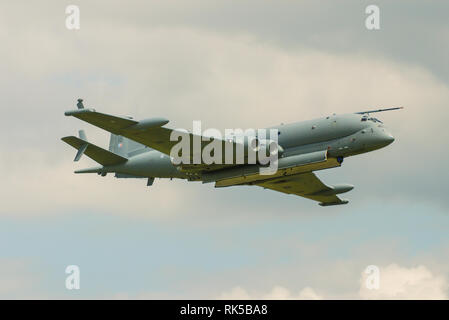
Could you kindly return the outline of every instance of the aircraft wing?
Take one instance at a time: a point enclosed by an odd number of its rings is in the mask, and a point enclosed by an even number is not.
[[[117,134],[123,129],[137,124],[138,122],[134,120],[126,118],[114,116],[98,112],[93,109],[82,109],[64,112],[66,116],[73,116],[79,119],[87,122],[93,125],[101,128],[112,133]]]
[[[120,135],[140,143],[165,154],[170,155],[171,148],[179,142],[177,141],[171,141],[170,136],[175,129],[166,128],[162,126],[168,123],[168,120],[161,118],[155,118],[138,121],[132,119],[110,115],[98,112],[93,109],[81,109],[64,112],[66,116],[72,116],[96,126],[114,134]],[[221,164],[213,164],[201,169],[212,170],[220,169],[229,165]],[[193,158],[193,140],[194,134],[188,133],[190,137],[190,142],[191,150],[190,154]],[[202,141],[201,136],[195,136],[202,143],[202,147],[210,141]],[[234,148],[234,143],[230,141],[221,140],[224,148],[224,144],[232,143]]]
[[[114,134],[120,135],[138,142],[167,154],[169,154],[172,146],[178,142],[176,141],[170,141],[170,135],[173,130],[166,128],[161,127],[169,121],[161,118],[155,118],[141,121],[141,122],[131,119],[98,112],[93,109],[79,109],[65,112],[65,116],[72,116],[96,126]]]
[[[326,185],[312,172],[303,173],[292,175],[279,177],[255,182],[250,184],[288,194],[292,194],[307,198],[312,200],[319,201],[321,206],[325,206],[345,204],[349,201],[340,199],[335,193],[334,188]]]

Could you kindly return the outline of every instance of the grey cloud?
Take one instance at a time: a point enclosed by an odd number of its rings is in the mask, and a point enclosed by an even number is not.
[[[446,151],[442,149],[434,159],[428,157],[447,140],[447,133],[433,134],[433,127],[444,127],[444,120],[441,116],[449,96],[447,86],[424,68],[358,54],[332,54],[308,48],[288,49],[276,47],[247,36],[231,36],[203,30],[179,28],[157,28],[151,31],[119,26],[111,30],[102,30],[84,34],[81,39],[73,39],[74,35],[48,37],[48,48],[61,48],[49,56],[39,51],[28,57],[16,57],[15,63],[21,66],[15,73],[9,66],[4,66],[11,76],[2,78],[4,93],[1,98],[11,118],[21,121],[11,121],[1,128],[10,138],[5,142],[9,148],[32,156],[15,161],[13,152],[6,153],[2,159],[4,167],[18,168],[9,172],[11,179],[23,180],[35,176],[32,163],[42,163],[41,173],[49,174],[49,181],[59,181],[58,174],[63,162],[69,178],[78,181],[81,177],[71,175],[69,161],[74,152],[58,140],[62,135],[75,134],[78,128],[86,128],[90,139],[107,146],[107,133],[62,115],[63,111],[73,107],[75,99],[81,94],[87,105],[106,112],[137,117],[164,116],[172,120],[171,126],[190,128],[192,120],[201,119],[205,127],[255,127],[302,120],[334,112],[351,112],[384,105],[406,105],[405,111],[382,115],[397,139],[393,145],[381,151],[347,160],[341,169],[320,173],[328,183],[351,182],[357,186],[357,190],[350,194],[356,202],[362,204],[373,198],[403,197],[408,200],[432,201],[447,206],[444,194]],[[264,191],[255,190],[248,193],[248,205]],[[286,205],[285,200],[290,197],[266,191],[268,197],[276,197]],[[433,161],[432,169],[422,170],[421,164]],[[40,61],[48,68],[32,69]],[[363,176],[364,172],[377,172],[383,174]],[[109,52],[111,46],[122,49]],[[21,189],[24,193],[29,186],[24,184]],[[411,181],[410,170],[416,173]],[[239,192],[235,191],[230,196],[238,196]],[[288,199],[288,203],[302,199]],[[59,45],[60,40],[68,45]],[[52,187],[59,189],[59,184]]]

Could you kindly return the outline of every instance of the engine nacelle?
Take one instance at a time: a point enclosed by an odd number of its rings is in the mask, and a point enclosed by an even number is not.
[[[340,184],[338,185],[333,186],[329,187],[332,189],[315,193],[313,194],[315,195],[319,195],[326,196],[339,194],[347,192],[353,189],[354,187],[353,185],[347,184]]]
[[[126,130],[131,131],[144,131],[151,128],[156,127],[160,127],[168,123],[170,121],[164,118],[148,118],[150,119],[145,119],[138,122],[138,123],[126,128]]]
[[[353,188],[354,190],[354,186],[350,184],[338,184],[334,186],[330,186],[331,189],[330,190],[320,191],[313,193],[313,195],[318,196],[332,196],[338,194],[347,192],[352,190]]]
[[[338,185],[332,186],[334,194],[338,194],[345,193],[353,189],[354,187],[353,185],[347,184],[342,184]]]

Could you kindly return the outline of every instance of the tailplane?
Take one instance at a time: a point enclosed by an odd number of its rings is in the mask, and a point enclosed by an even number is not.
[[[126,162],[128,159],[124,156],[104,149],[93,144],[88,142],[84,131],[80,129],[79,134],[79,138],[74,136],[67,136],[60,139],[73,147],[78,150],[76,155],[74,161],[78,161],[82,156],[84,154],[100,164],[104,166],[117,165]]]

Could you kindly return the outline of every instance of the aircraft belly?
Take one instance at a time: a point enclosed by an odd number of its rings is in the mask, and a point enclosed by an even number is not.
[[[327,158],[327,150],[310,153],[287,157],[279,159],[278,165],[278,169],[275,174],[269,175],[261,175],[259,171],[261,167],[256,165],[250,166],[246,166],[233,169],[225,170],[218,172],[203,174],[203,182],[216,182],[215,187],[222,187],[243,184],[249,184],[256,181],[259,181],[281,176],[287,176],[307,172],[325,169],[340,166],[340,163],[334,158]]]

